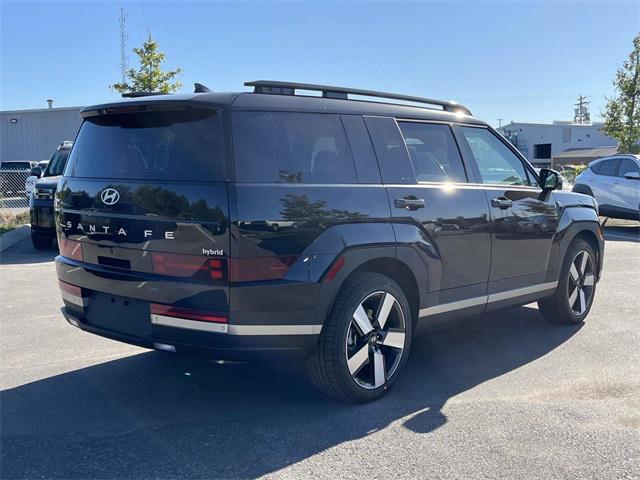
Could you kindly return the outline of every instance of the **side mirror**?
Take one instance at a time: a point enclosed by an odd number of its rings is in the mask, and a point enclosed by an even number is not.
[[[640,173],[635,171],[633,171],[626,173],[624,176],[625,179],[636,180],[640,180]]]
[[[35,176],[39,178],[41,178],[43,173],[42,168],[38,166],[31,168],[30,176]]]
[[[562,178],[558,172],[552,169],[542,168],[539,173],[539,186],[545,191],[554,190],[558,190],[562,189]]]

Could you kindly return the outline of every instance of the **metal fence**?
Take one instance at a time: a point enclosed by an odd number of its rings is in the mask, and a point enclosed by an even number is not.
[[[3,218],[9,215],[13,215],[28,211],[29,207],[29,194],[27,190],[27,180],[30,176],[30,170],[16,170],[0,169],[0,212]]]

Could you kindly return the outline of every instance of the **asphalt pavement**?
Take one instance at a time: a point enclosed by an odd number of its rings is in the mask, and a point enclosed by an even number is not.
[[[54,250],[35,252],[27,240],[2,253],[0,269],[0,362],[0,478],[256,478],[465,478],[539,479],[544,478],[640,479],[640,228],[631,224],[608,225],[604,272],[591,313],[583,326],[558,326],[545,323],[534,304],[457,322],[416,338],[406,372],[383,400],[368,405],[344,405],[315,392],[299,365],[279,366],[247,364],[225,365],[139,349],[82,332],[66,323],[59,312],[61,303],[53,264]]]

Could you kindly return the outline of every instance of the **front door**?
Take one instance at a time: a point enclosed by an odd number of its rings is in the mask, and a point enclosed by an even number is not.
[[[538,187],[535,179],[524,163],[501,139],[488,128],[472,127],[456,127],[457,133],[466,155],[471,157],[470,163],[481,183],[490,206],[492,226],[492,245],[490,286],[496,286],[498,291],[542,282],[547,268],[551,245],[559,220],[558,213],[552,192],[544,192]]]

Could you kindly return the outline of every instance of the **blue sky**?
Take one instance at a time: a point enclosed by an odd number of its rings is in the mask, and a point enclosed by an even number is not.
[[[579,94],[590,96],[592,117],[597,120],[607,97],[614,93],[611,83],[616,70],[630,51],[633,37],[640,29],[640,1],[564,2],[549,1],[399,2],[183,2],[169,1],[105,2],[1,1],[1,69],[0,110],[46,107],[46,98],[55,98],[55,106],[85,105],[119,97],[106,86],[119,80],[119,37],[118,10],[120,5],[127,7],[128,47],[140,45],[148,28],[167,55],[167,67],[181,66],[183,91],[191,91],[195,80],[221,92],[243,90],[242,82],[262,78],[343,85],[454,100],[467,104],[477,116],[496,126],[498,118],[521,121],[547,121],[573,118],[573,106]]]

